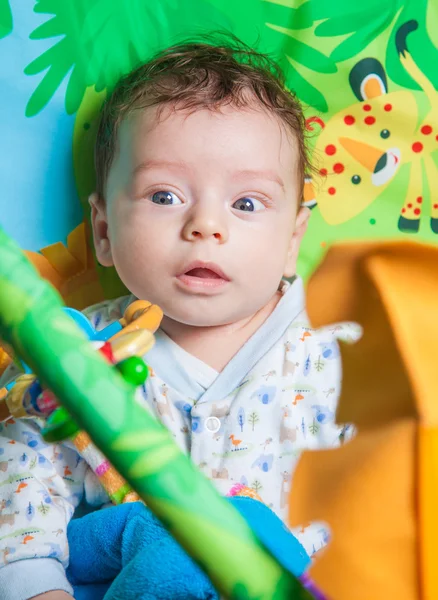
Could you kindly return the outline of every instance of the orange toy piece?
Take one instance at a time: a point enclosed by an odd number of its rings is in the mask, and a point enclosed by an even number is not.
[[[3,349],[0,345],[0,375],[3,373],[11,362],[11,358],[4,348]]]
[[[310,571],[310,575],[326,594],[335,600],[435,600],[438,596],[438,572],[435,563],[438,528],[438,370],[435,363],[438,352],[438,322],[436,309],[438,293],[438,246],[407,242],[347,243],[334,246],[310,282],[308,292],[308,310],[313,326],[318,327],[341,321],[355,320],[365,328],[362,339],[356,344],[342,344],[343,386],[336,419],[338,423],[355,423],[357,436],[339,449],[304,452],[295,472],[290,500],[290,522],[293,526],[312,520],[328,522],[332,531],[332,539],[328,547],[321,552]]]
[[[35,266],[43,278],[47,279],[60,293],[66,305],[79,310],[103,300],[103,291],[99,281],[91,250],[87,243],[86,226],[84,221],[67,236],[67,246],[59,242],[41,249],[40,253],[29,251],[25,252],[26,256]]]

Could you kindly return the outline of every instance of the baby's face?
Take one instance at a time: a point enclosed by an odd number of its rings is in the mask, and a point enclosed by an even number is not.
[[[294,274],[296,256],[305,224],[296,228],[297,206],[300,188],[297,171],[298,154],[295,142],[274,117],[261,109],[241,110],[228,106],[219,111],[200,110],[191,114],[165,108],[158,122],[155,108],[138,111],[123,122],[119,130],[118,149],[108,177],[105,204],[93,210],[93,225],[98,259],[105,266],[114,265],[122,281],[135,296],[159,305],[167,317],[186,325],[205,326],[233,323],[250,316],[268,303],[275,293],[282,277]],[[307,215],[301,213],[297,220],[304,222]]]

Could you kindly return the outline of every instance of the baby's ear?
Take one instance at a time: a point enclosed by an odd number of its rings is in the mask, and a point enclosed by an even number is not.
[[[97,259],[102,266],[108,267],[113,266],[113,263],[111,249],[111,245],[108,233],[108,225],[106,207],[104,199],[95,192],[89,196],[89,201],[91,208],[91,221],[93,233],[93,238]]]
[[[293,277],[296,273],[296,267],[298,255],[302,239],[307,229],[311,211],[306,207],[302,206],[299,211],[296,220],[294,232],[291,239],[283,276],[287,278]]]

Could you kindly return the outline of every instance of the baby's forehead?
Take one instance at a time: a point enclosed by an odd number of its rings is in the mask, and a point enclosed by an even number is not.
[[[177,151],[180,145],[187,149],[204,144],[204,151],[209,152],[219,145],[225,145],[229,148],[240,147],[243,151],[252,153],[265,150],[275,151],[278,159],[286,152],[288,161],[292,160],[296,161],[298,157],[298,147],[296,135],[289,127],[274,114],[255,101],[239,106],[228,104],[207,108],[202,106],[190,107],[167,104],[135,109],[122,121],[119,131],[120,144],[125,150],[130,148],[134,153],[142,152],[149,147],[161,147],[165,144],[167,153]]]

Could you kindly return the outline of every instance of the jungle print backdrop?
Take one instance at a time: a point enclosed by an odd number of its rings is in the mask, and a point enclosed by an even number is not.
[[[438,240],[437,150],[438,146],[438,2],[431,0],[303,0],[17,0],[0,0],[0,180],[0,222],[25,250],[41,251],[46,265],[64,283],[63,294],[67,302],[79,307],[121,292],[121,285],[109,270],[96,272],[84,223],[88,215],[86,199],[93,188],[92,147],[97,111],[119,77],[163,47],[206,31],[230,31],[249,44],[271,54],[285,71],[288,84],[306,106],[307,122],[317,174],[306,182],[304,200],[313,210],[310,228],[302,248],[298,271],[307,278],[328,246],[335,240],[406,237],[430,241]]]

